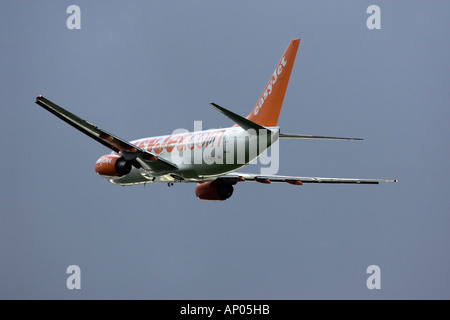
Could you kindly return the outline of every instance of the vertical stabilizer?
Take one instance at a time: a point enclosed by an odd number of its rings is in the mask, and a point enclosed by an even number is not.
[[[246,118],[251,121],[263,126],[276,126],[290,76],[300,41],[300,39],[293,39],[289,44],[280,61],[277,65],[268,83],[262,93],[256,105],[250,114]]]

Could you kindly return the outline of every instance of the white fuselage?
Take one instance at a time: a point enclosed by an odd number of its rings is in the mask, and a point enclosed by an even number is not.
[[[122,177],[107,177],[111,183],[123,185],[140,184],[155,182],[180,182],[212,180],[219,175],[233,171],[248,164],[254,160],[272,144],[278,139],[279,128],[275,127],[259,132],[252,130],[247,130],[237,127],[191,132],[187,132],[169,135],[138,139],[130,142],[140,148],[167,160],[176,165],[178,169],[168,174],[154,174],[143,168],[133,168],[130,173]]]

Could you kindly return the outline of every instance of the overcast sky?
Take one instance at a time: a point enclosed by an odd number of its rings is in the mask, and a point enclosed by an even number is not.
[[[449,164],[450,42],[448,17],[450,2],[407,1],[6,1],[0,1],[0,76],[1,109],[0,126],[1,173],[0,198],[0,299],[426,299],[450,299],[450,230]],[[251,111],[291,38],[302,38],[278,123],[283,132],[322,135],[362,137],[364,141],[330,141],[284,140],[280,142],[280,175],[364,178],[397,178],[400,182],[375,185],[307,185],[238,183],[231,198],[223,202],[203,202],[194,197],[195,184],[180,184],[169,189],[166,184],[129,187],[114,186],[94,173],[95,160],[110,151],[33,103],[39,93],[91,123],[128,140],[169,133],[178,128],[193,130],[195,120],[202,120],[204,129],[231,126],[231,121],[208,105],[211,101],[244,116]],[[381,30],[368,30],[366,8],[374,3],[381,8]],[[75,4],[81,8],[81,30],[68,30],[66,7]],[[81,270],[81,290],[68,290],[66,267],[77,264]],[[381,289],[368,290],[366,268],[375,264],[381,269]],[[259,172],[259,167],[252,165],[240,171]]]

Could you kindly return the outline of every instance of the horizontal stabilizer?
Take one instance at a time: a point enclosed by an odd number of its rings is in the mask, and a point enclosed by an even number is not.
[[[312,139],[331,140],[364,140],[361,138],[354,138],[338,137],[318,136],[311,135],[293,134],[286,134],[280,133],[279,136],[280,139]]]
[[[250,129],[254,129],[257,133],[260,130],[265,130],[266,128],[245,118],[222,107],[214,103],[210,103],[210,105],[229,118],[242,128],[246,130]]]

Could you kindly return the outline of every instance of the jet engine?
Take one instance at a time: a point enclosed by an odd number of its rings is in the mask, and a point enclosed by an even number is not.
[[[118,155],[107,155],[103,156],[96,161],[95,166],[95,170],[98,175],[103,176],[111,177],[112,176],[118,176],[118,177],[126,175],[131,172],[132,166],[132,162],[126,160],[122,157]]]
[[[222,201],[228,199],[233,193],[234,188],[233,188],[232,184],[228,182],[223,180],[217,179],[217,180],[198,183],[195,189],[195,193],[198,198],[202,200],[217,201]]]

